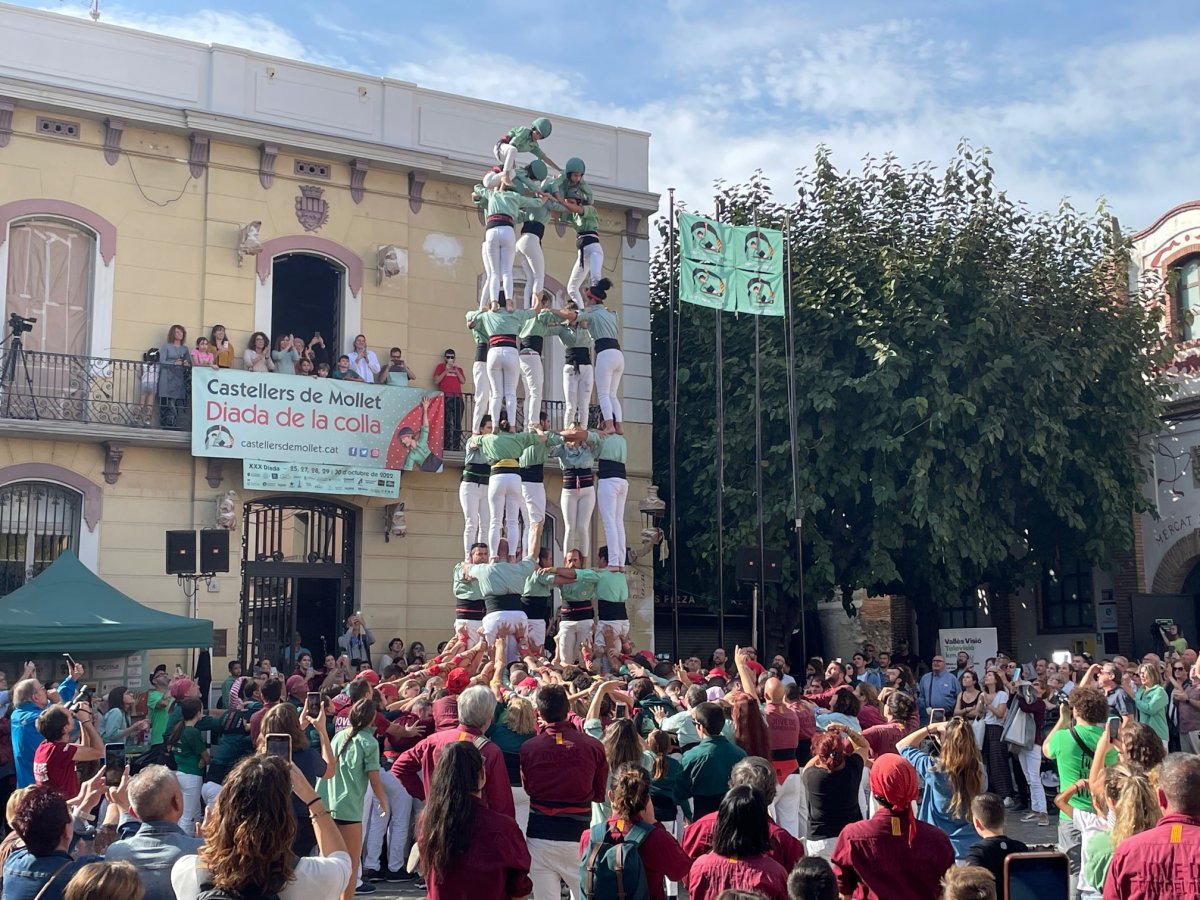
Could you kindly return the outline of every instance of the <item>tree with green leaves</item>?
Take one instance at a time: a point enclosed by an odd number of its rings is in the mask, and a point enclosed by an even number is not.
[[[1157,374],[1172,353],[1150,285],[1129,294],[1129,244],[1103,209],[1085,216],[1064,202],[1056,212],[1033,214],[996,187],[989,157],[962,144],[945,171],[868,158],[860,173],[839,173],[824,148],[796,178],[797,201],[780,203],[761,174],[742,186],[717,185],[724,221],[786,229],[791,274],[789,319],[761,319],[763,469],[766,546],[787,549],[783,596],[790,614],[773,618],[785,630],[795,621],[798,589],[792,491],[793,451],[799,476],[806,591],[810,597],[859,588],[905,595],[926,612],[984,588],[1002,593],[1031,582],[1067,558],[1102,564],[1132,541],[1132,514],[1147,507],[1141,492],[1149,464],[1137,450],[1137,435],[1156,430],[1166,388]],[[726,566],[727,597],[746,596],[731,576],[737,546],[758,546],[754,469],[753,320],[682,304],[677,315],[677,540],[679,591],[711,597],[719,565]],[[656,480],[668,483],[670,411],[669,332],[671,270],[666,236],[652,263]],[[724,559],[716,559],[714,413],[716,328],[723,344],[725,430]],[[790,440],[785,333],[790,321],[796,343],[797,445]]]

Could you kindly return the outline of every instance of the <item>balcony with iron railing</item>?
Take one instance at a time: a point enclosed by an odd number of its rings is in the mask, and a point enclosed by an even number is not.
[[[16,353],[4,347],[0,351],[0,436],[75,439],[98,443],[113,441],[134,445],[190,445],[191,415],[189,397],[191,380],[184,377],[182,398],[159,398],[154,388],[142,391],[147,365],[139,361],[31,351]],[[445,462],[462,464],[462,441],[469,432],[474,409],[474,394],[463,394],[460,416],[454,403],[447,404]],[[552,430],[565,429],[565,404],[561,401],[542,401]],[[524,428],[524,399],[519,397],[515,428]],[[589,411],[589,425],[594,428],[599,422],[599,409],[594,405]],[[264,372],[263,378],[279,377]]]

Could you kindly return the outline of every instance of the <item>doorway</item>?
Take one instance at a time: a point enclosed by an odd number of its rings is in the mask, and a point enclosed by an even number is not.
[[[343,336],[340,331],[344,268],[321,256],[304,253],[291,253],[274,258],[273,263],[271,321],[271,339],[273,349],[279,336],[290,334],[303,339],[308,346],[315,333],[322,336],[328,358],[323,358],[319,347],[315,354],[314,364],[324,361],[334,364],[341,351]]]
[[[247,502],[244,507],[242,587],[238,645],[244,662],[266,658],[281,666],[283,648],[289,645],[293,631],[300,631],[303,645],[315,654],[335,648],[345,619],[354,608],[357,511],[324,498],[279,496]]]

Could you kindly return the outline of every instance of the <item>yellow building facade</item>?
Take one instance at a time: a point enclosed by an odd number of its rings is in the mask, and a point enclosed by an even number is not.
[[[449,347],[469,374],[474,345],[462,317],[478,304],[484,226],[469,196],[502,132],[544,114],[556,125],[545,149],[553,158],[584,157],[601,216],[601,238],[628,361],[623,390],[631,485],[625,519],[635,552],[651,470],[647,219],[658,204],[647,185],[648,136],[643,133],[432,92],[410,85],[0,5],[0,277],[7,277],[6,312],[39,319],[24,337],[23,360],[6,343],[0,397],[0,533],[5,593],[22,584],[69,546],[101,577],[143,604],[213,620],[217,632],[214,671],[223,672],[226,658],[273,649],[294,621],[309,649],[334,648],[343,615],[361,609],[382,650],[392,635],[431,645],[446,638],[453,615],[449,572],[462,553],[463,519],[457,495],[463,455],[448,447],[443,473],[405,472],[398,499],[405,504],[407,536],[385,539],[395,499],[306,493],[274,494],[244,488],[240,463],[192,457],[188,428],[164,429],[155,410],[141,411],[142,353],[163,344],[173,323],[186,327],[189,347],[216,324],[224,325],[240,359],[253,332],[298,334],[317,321],[334,358],[361,332],[384,363],[390,346],[401,347],[417,386],[433,390],[432,372]],[[220,500],[235,491],[229,568],[191,601],[163,567],[166,531],[218,528]],[[632,616],[639,646],[651,641],[653,573],[645,560],[630,570]],[[548,287],[560,295],[576,255],[573,232],[550,226],[545,237]],[[546,392],[552,423],[562,428],[562,350],[547,340]],[[557,474],[547,476],[549,531],[561,543]],[[258,254],[238,254],[249,224],[257,222]],[[155,653],[151,659],[172,663],[179,653]],[[604,540],[596,520],[592,547]]]

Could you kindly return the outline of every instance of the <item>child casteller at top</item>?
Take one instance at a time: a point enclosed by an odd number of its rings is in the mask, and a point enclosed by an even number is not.
[[[504,186],[511,188],[516,167],[516,157],[519,152],[531,153],[549,166],[557,170],[562,168],[547,157],[540,147],[539,141],[552,133],[552,123],[547,117],[539,117],[532,122],[530,126],[520,126],[513,129],[499,139],[494,148],[494,156],[500,165]]]

